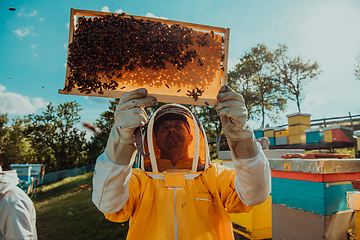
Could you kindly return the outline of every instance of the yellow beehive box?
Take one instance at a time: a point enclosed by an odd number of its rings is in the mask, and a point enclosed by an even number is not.
[[[263,130],[263,134],[265,138],[266,137],[270,138],[275,137],[274,128],[266,128]]]
[[[288,119],[288,124],[289,126],[302,124],[303,125],[311,125],[310,117],[311,115],[309,114],[297,112],[298,113],[295,113],[287,115],[286,116]]]
[[[293,135],[289,136],[289,145],[294,144],[305,144],[306,142],[306,135],[305,133],[303,134]]]
[[[290,136],[289,135],[289,129],[285,127],[280,127],[282,128],[275,128],[274,130],[275,136],[275,138],[280,137]]]
[[[300,125],[295,125],[289,126],[289,136],[294,135],[304,134],[304,130],[309,129],[311,129],[311,127],[312,126],[308,125],[298,124]]]
[[[357,139],[357,154],[360,155],[360,130],[355,131],[353,133],[354,137],[358,138]]]
[[[272,239],[272,196],[270,195],[267,200],[263,203],[254,207],[249,213],[232,214],[232,213],[229,214],[233,225],[234,232],[235,232],[249,239]]]
[[[325,127],[324,129],[323,127],[324,137],[324,142],[333,142],[332,129],[332,127]]]

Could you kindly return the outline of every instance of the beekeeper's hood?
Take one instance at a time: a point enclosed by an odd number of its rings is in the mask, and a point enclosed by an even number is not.
[[[0,167],[0,194],[4,194],[8,191],[14,187],[19,183],[19,178],[18,180],[17,174],[15,170],[6,171],[2,171],[1,166]]]
[[[144,171],[146,166],[151,166],[152,172],[158,172],[158,165],[156,159],[160,158],[160,151],[156,145],[154,130],[154,123],[161,117],[167,114],[178,114],[184,116],[189,124],[190,133],[193,137],[194,140],[190,144],[188,149],[189,157],[192,158],[192,164],[191,171],[194,172],[198,171],[198,166],[201,165],[206,169],[210,163],[210,159],[208,145],[205,132],[202,126],[197,118],[185,107],[181,105],[177,104],[168,104],[159,108],[152,116],[148,124],[147,131],[144,142],[145,151],[151,154],[146,158],[141,157],[141,167]]]

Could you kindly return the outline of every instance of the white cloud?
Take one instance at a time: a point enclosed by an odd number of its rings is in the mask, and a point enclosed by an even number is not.
[[[34,12],[31,13],[27,15],[27,17],[31,17],[37,15],[37,11],[35,9]]]
[[[69,24],[69,21],[66,25],[66,28],[69,29],[70,22]]]
[[[39,21],[43,21],[45,19],[41,18],[40,17]]]
[[[33,49],[37,48],[37,44],[33,45],[31,45],[32,50]]]
[[[117,12],[115,13],[121,13],[125,12],[121,9],[119,9],[115,11]]]
[[[153,14],[149,12],[148,12],[145,17],[159,18],[162,19],[168,19],[168,18],[160,16],[161,17],[156,16]]]
[[[42,108],[46,107],[47,103],[45,103],[43,99],[39,97],[35,97],[37,98],[33,98],[31,102],[32,102],[33,105],[38,108]]]
[[[6,87],[0,84],[0,111],[3,113],[19,115],[23,115],[35,113],[39,107],[40,108],[45,107],[46,105],[42,98],[34,98],[32,99],[26,96],[23,96],[20,94],[15,93],[11,92],[6,92]]]
[[[101,10],[103,12],[110,12],[110,11],[108,6],[104,6]]]
[[[34,28],[32,27],[28,27],[30,28],[21,28],[23,29],[18,28],[17,30],[13,31],[15,33],[19,36],[17,37],[22,37],[26,36],[30,34]]]
[[[108,98],[96,97],[90,97],[92,98],[85,96],[84,98],[89,101],[90,104],[95,103],[102,106],[103,105],[109,105],[109,100]]]
[[[25,15],[24,9],[20,9],[22,10],[18,11],[17,15],[19,16],[17,17],[24,17],[22,16],[28,17],[32,17],[37,15],[37,11],[35,9],[32,13],[26,14]],[[40,18],[40,22],[41,21],[44,19]]]
[[[32,55],[35,57],[36,57],[39,55],[37,54]]]

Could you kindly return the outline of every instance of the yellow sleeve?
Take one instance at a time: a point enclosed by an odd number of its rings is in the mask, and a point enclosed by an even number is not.
[[[134,213],[139,204],[139,201],[147,181],[148,177],[144,172],[139,169],[132,169],[132,172],[129,183],[129,197],[127,202],[121,210],[115,213],[111,214],[105,214],[106,219],[110,221],[117,222],[124,222],[128,220]]]
[[[211,181],[216,181],[211,183],[216,186],[216,190],[219,194],[220,200],[225,208],[226,208],[228,213],[237,213],[248,212],[253,208],[244,204],[239,197],[236,190],[235,185],[235,179],[236,175],[235,170],[222,166],[218,164],[213,165],[214,176]]]

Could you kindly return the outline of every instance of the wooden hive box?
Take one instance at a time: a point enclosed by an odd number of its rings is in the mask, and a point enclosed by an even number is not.
[[[337,126],[332,126],[332,141],[335,142],[352,142],[352,137],[353,139],[352,132],[351,128],[340,125],[335,125]]]
[[[306,143],[309,144],[313,144],[317,143],[324,142],[324,133],[322,129],[320,128],[314,128],[312,129],[308,129],[304,131],[306,135]]]
[[[357,154],[360,155],[360,130],[356,131],[354,131],[353,135],[354,133],[354,135],[357,139]]]
[[[272,196],[270,195],[266,201],[260,205],[254,206],[252,210],[248,213],[243,213],[237,214],[231,213],[229,214],[233,225],[234,232],[244,236],[248,239],[270,239],[272,236],[272,207],[271,209],[272,203]]]
[[[295,125],[289,126],[289,136],[296,135],[306,134],[304,132],[304,131],[311,128],[311,125],[307,125],[299,124],[297,125]]]
[[[304,134],[300,134],[294,135],[289,136],[289,145],[298,144],[305,144],[306,142],[306,137],[305,132]]]
[[[258,128],[260,129],[255,129],[253,130],[254,134],[254,135],[256,139],[264,137],[264,133],[262,128]]]
[[[284,127],[280,127],[282,128],[276,128],[274,129],[275,137],[275,145],[277,146],[286,145],[288,144],[288,140],[289,136],[288,128]]]
[[[150,96],[156,97],[159,102],[169,102],[196,105],[213,105],[217,102],[216,97],[221,86],[227,84],[227,65],[230,29],[176,21],[86,10],[70,9],[70,20],[68,60],[64,89],[59,90],[59,94],[81,95],[114,98],[120,98],[124,93],[142,87],[146,88]]]
[[[290,126],[302,124],[303,125],[311,125],[310,117],[311,115],[309,114],[298,112],[296,113],[295,113],[287,115],[286,116],[288,119],[288,125]]]
[[[274,132],[274,128],[270,127],[267,127],[269,128],[265,128],[263,131],[264,133],[264,137],[269,137],[267,138],[275,137]]]
[[[324,141],[325,143],[332,142],[333,142],[332,131],[332,127],[325,127],[324,129],[323,127],[324,135]]]
[[[275,137],[274,128],[270,127],[269,128],[265,128],[263,131],[264,133],[264,137],[268,137],[270,144],[269,146],[275,146]]]
[[[347,207],[346,192],[354,190],[351,181],[360,178],[360,159],[295,159],[269,159],[272,178],[272,212],[273,234],[272,239],[290,239],[294,240],[311,239],[325,239],[329,240],[342,239],[348,239],[347,230],[353,228],[353,212]]]

